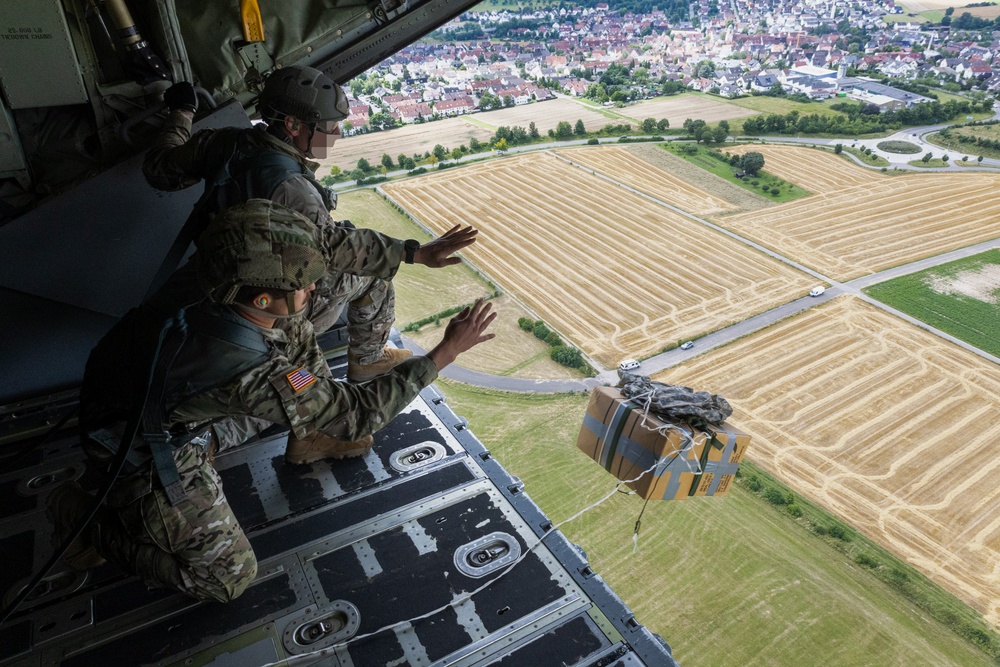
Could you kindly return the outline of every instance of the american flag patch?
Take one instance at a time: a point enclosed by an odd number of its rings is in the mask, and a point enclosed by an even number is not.
[[[297,393],[317,382],[317,378],[304,368],[300,368],[289,373],[285,376],[293,391]]]

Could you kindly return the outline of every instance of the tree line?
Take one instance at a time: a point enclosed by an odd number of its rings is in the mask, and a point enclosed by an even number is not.
[[[797,110],[786,114],[771,114],[747,118],[743,122],[743,132],[747,135],[790,134],[821,134],[852,135],[895,130],[908,126],[928,125],[948,121],[963,115],[992,109],[992,101],[977,104],[966,101],[935,102],[916,104],[910,108],[881,112],[873,105],[846,103],[835,104],[832,108],[843,113],[836,115],[806,114],[802,116]]]

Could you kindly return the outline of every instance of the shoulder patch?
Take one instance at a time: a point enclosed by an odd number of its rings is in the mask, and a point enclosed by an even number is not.
[[[316,377],[303,367],[286,374],[285,377],[294,392],[298,393],[317,382]]]

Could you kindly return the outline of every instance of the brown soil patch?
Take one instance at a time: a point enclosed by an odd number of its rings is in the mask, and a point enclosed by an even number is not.
[[[1000,236],[1000,197],[996,196],[1000,175],[985,173],[927,173],[890,177],[867,173],[824,151],[763,145],[744,150],[766,149],[764,169],[818,194],[759,211],[728,216],[719,221],[728,228],[838,280],[848,280],[883,269],[988,240]]]
[[[727,212],[735,209],[730,203],[703,190],[638,157],[621,146],[568,149],[557,151],[559,156],[585,166],[638,190],[698,215]]]
[[[814,280],[686,217],[550,155],[537,153],[506,158],[386,185],[383,191],[437,234],[460,222],[472,224],[481,230],[479,241],[464,254],[558,331],[604,365],[613,367],[625,356],[645,357],[685,339],[732,324],[803,294]]]
[[[980,611],[995,625],[1000,625],[1000,398],[1000,367],[852,297],[843,297],[667,372],[657,379],[723,394],[734,406],[733,422],[753,436],[749,456],[808,498],[819,502]]]
[[[967,296],[987,303],[998,304],[997,292],[1000,288],[1000,265],[990,264],[978,270],[963,271],[954,276],[930,276],[927,282],[928,286],[936,292],[947,295],[958,295]]]

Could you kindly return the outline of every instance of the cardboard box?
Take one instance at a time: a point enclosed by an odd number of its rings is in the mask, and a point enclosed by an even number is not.
[[[600,387],[593,390],[576,446],[620,480],[639,479],[628,483],[644,499],[682,499],[691,495],[709,439],[707,434],[693,429],[688,424],[679,424],[669,427],[650,415],[644,419],[643,407],[623,398],[616,388]],[[653,468],[649,473],[641,474],[648,468]],[[721,496],[716,485],[715,494]]]
[[[744,458],[750,442],[750,436],[725,422],[719,427],[709,425],[708,430],[710,437],[708,445],[703,449],[700,460],[702,473],[691,490],[691,496],[725,496],[731,487],[740,464]]]

